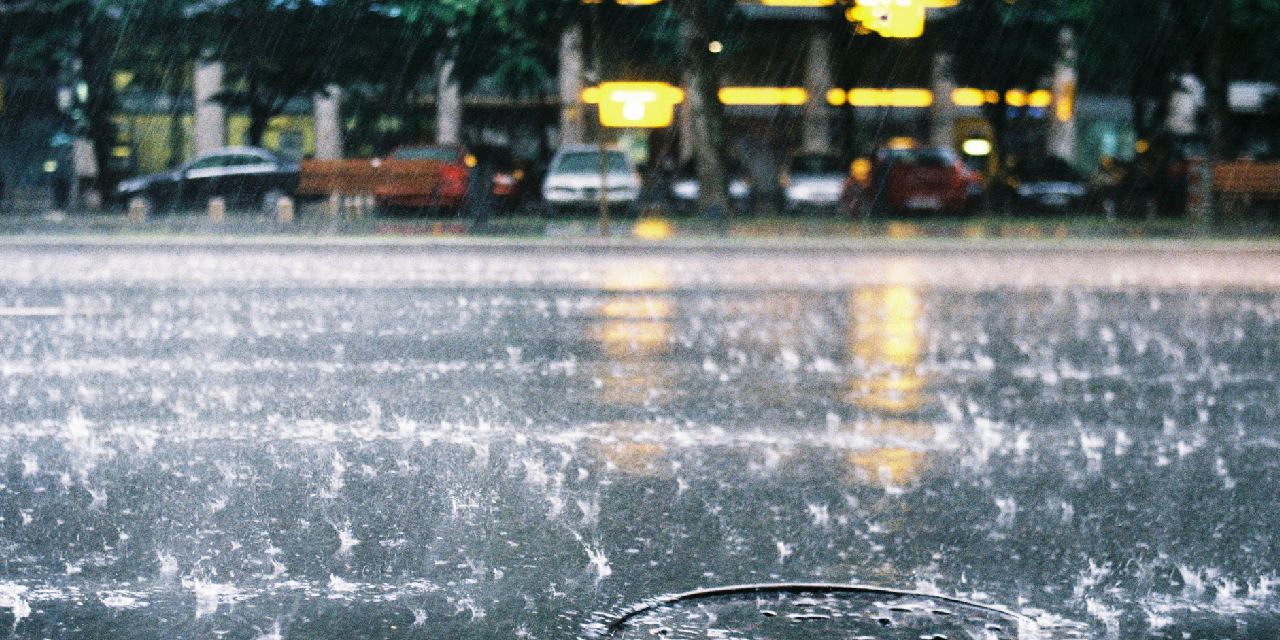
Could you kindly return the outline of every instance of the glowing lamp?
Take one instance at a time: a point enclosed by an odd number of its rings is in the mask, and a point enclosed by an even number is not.
[[[959,88],[952,91],[951,98],[954,105],[964,107],[979,107],[986,103],[986,96],[984,90],[973,88]]]
[[[1043,89],[1032,92],[1028,97],[1027,104],[1033,108],[1046,108],[1053,104],[1053,93]]]
[[[992,150],[992,145],[990,141],[983,139],[971,139],[963,142],[962,146],[962,150],[966,155],[979,157],[989,155]]]
[[[724,87],[719,92],[719,97],[722,104],[731,105],[770,106],[783,105],[804,105],[808,100],[808,93],[805,89],[796,87]]]

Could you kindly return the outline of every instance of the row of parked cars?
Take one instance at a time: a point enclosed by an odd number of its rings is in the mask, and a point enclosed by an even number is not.
[[[777,194],[787,213],[828,211],[858,217],[936,213],[962,216],[990,197],[1024,208],[1069,210],[1087,207],[1090,194],[1088,180],[1063,160],[1048,158],[1027,162],[988,188],[982,177],[950,150],[900,145],[879,149],[872,158],[849,161],[830,155],[800,154],[791,157],[782,170]],[[388,165],[431,162],[435,179],[417,189],[412,181],[399,180],[394,188],[372,190],[379,206],[389,210],[431,208],[453,212],[472,201],[494,210],[512,210],[539,194],[544,206],[556,213],[595,208],[603,197],[620,208],[634,208],[646,193],[639,169],[625,152],[585,145],[562,147],[548,166],[545,176],[533,175],[509,150],[487,147],[469,150],[457,145],[401,146],[386,159]],[[298,187],[311,183],[305,174],[317,163],[297,163],[260,148],[234,147],[202,154],[173,170],[120,182],[117,195],[122,203],[138,202],[154,211],[202,207],[213,197],[223,198],[230,207],[273,209],[281,197],[314,193]],[[693,211],[700,193],[696,164],[689,162],[659,179],[661,183],[646,196],[665,201],[678,210]],[[741,162],[728,162],[730,200],[738,212],[750,212],[767,191],[758,188]],[[540,195],[535,186],[542,177]]]

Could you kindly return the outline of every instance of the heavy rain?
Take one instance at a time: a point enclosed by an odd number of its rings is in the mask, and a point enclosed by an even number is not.
[[[1280,3],[1265,0],[0,0],[0,639],[421,640],[1226,640],[1280,639],[1280,207]]]

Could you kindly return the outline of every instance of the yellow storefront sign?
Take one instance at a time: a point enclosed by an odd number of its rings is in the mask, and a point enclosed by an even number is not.
[[[685,97],[683,91],[666,83],[656,82],[606,82],[597,87],[586,89],[582,96],[585,103],[599,105],[600,122],[603,126],[622,128],[662,128],[670,125],[674,116],[674,105],[681,103]]]

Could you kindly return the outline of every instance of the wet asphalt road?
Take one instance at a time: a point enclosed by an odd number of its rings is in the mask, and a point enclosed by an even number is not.
[[[1074,623],[1095,638],[1272,638],[1280,634],[1280,456],[1280,253],[1260,245],[866,245],[849,248],[592,248],[363,242],[59,241],[0,243],[0,638],[573,638],[594,616],[655,595],[718,585],[773,581],[856,582],[945,594],[1009,607],[1047,624]],[[886,627],[881,637],[920,637]]]

